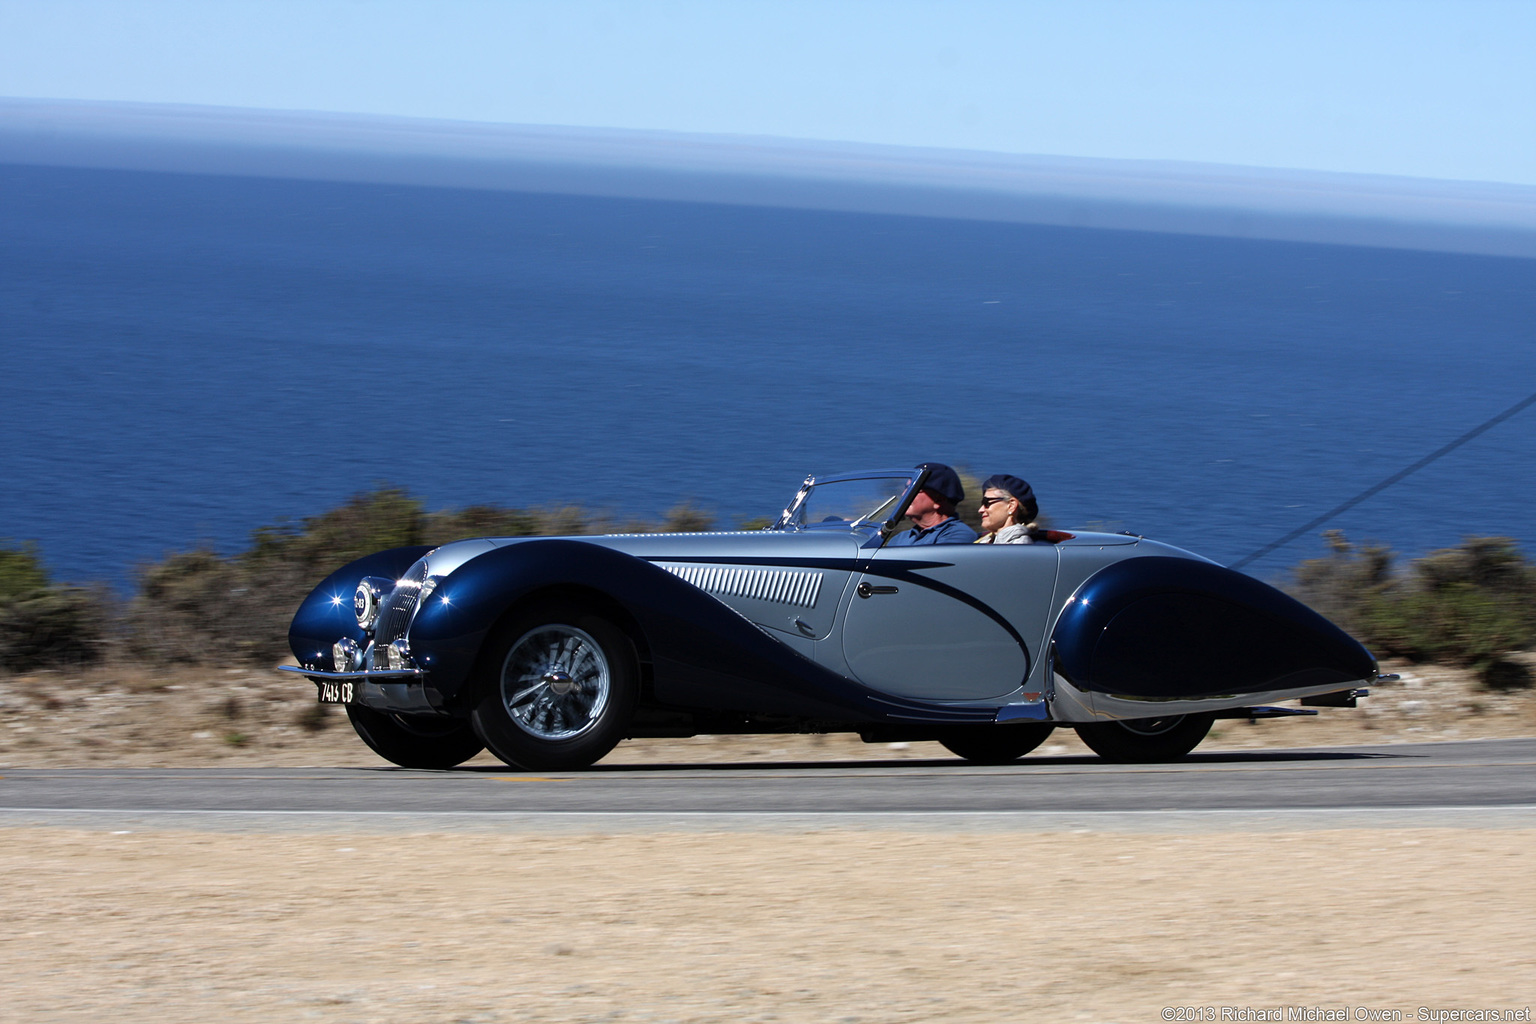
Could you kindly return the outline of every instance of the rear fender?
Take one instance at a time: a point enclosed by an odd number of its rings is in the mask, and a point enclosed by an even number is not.
[[[1322,693],[1376,677],[1378,667],[1368,651],[1340,628],[1283,592],[1241,573],[1204,561],[1160,556],[1135,557],[1106,566],[1083,583],[1059,617],[1053,633],[1055,672],[1078,690],[1139,700],[1205,699],[1292,690]]]

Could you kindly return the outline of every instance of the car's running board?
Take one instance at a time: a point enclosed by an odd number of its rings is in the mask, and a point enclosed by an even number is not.
[[[1300,716],[1314,716],[1319,714],[1318,710],[1295,708],[1289,708],[1274,706],[1254,706],[1233,708],[1215,712],[1214,717],[1239,719],[1244,718],[1252,720],[1264,718],[1278,718]]]

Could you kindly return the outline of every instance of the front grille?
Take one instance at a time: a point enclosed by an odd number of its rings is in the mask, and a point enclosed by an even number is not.
[[[398,580],[395,589],[383,599],[375,636],[375,647],[380,650],[395,640],[405,636],[420,597],[421,587],[427,576],[427,562],[423,559],[413,564],[402,578]]]

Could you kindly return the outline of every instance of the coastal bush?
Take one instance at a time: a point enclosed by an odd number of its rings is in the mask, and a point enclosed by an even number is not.
[[[428,516],[421,501],[398,489],[385,488],[354,496],[340,506],[297,523],[258,527],[253,533],[251,547],[235,558],[247,567],[258,570],[277,565],[313,570],[324,568],[326,573],[352,560],[380,550],[427,543]]]
[[[1457,547],[1438,550],[1410,563],[1405,572],[1393,572],[1394,553],[1380,545],[1353,546],[1337,531],[1327,533],[1331,553],[1326,558],[1304,561],[1292,571],[1292,591],[1302,600],[1340,624],[1379,655],[1399,656],[1416,662],[1438,662],[1476,669],[1485,685],[1502,688],[1529,683],[1529,672],[1509,658],[1536,643],[1536,568],[1509,537],[1468,537]]]
[[[1363,630],[1371,645],[1386,654],[1404,657],[1415,662],[1440,662],[1483,670],[1528,645],[1534,638],[1529,612],[1479,589],[1465,584],[1436,590],[1414,589],[1382,599],[1366,611]]]
[[[23,599],[45,590],[48,584],[47,574],[36,552],[35,546],[28,544],[17,547],[10,546],[9,542],[0,542],[0,602]]]
[[[286,634],[294,609],[319,580],[349,561],[381,549],[413,545],[435,546],[466,537],[576,535],[609,532],[700,531],[715,528],[714,515],[690,502],[672,508],[661,522],[620,521],[614,514],[573,507],[521,509],[485,505],[429,512],[420,500],[399,489],[383,488],[353,497],[339,507],[300,521],[257,528],[247,549],[229,557],[205,548],[173,553],[138,570],[133,598],[119,612],[104,589],[53,585],[33,547],[0,542],[0,668],[11,670],[84,663],[119,648],[146,662],[271,663],[287,656]],[[1329,532],[1329,555],[1300,563],[1291,572],[1287,590],[1345,628],[1378,654],[1472,667],[1493,687],[1529,685],[1531,673],[1509,656],[1536,644],[1536,567],[1509,538],[1473,537],[1398,568],[1394,553],[1384,545],[1351,543],[1339,532]],[[964,476],[968,495],[979,493],[979,480]],[[742,525],[756,529],[769,523],[764,519]]]
[[[688,502],[671,509],[661,523],[632,522],[617,524],[611,515],[572,507],[527,510],[484,505],[428,513],[422,501],[396,488],[385,488],[354,496],[339,507],[301,521],[257,528],[247,551],[227,557],[206,549],[174,553],[141,569],[125,618],[128,648],[138,657],[151,661],[209,663],[235,660],[269,664],[288,655],[286,635],[294,610],[318,581],[348,562],[383,549],[417,545],[436,546],[468,537],[578,535],[619,530],[638,532],[708,530],[715,524],[712,514]]]
[[[174,553],[139,570],[136,593],[126,612],[127,644],[132,655],[158,662],[214,662],[228,659],[267,660],[276,648],[267,634],[282,615],[273,609],[285,605],[290,618],[297,601],[288,602],[290,574],[281,562],[267,561],[268,572],[256,571],[239,559],[227,559],[208,549]]]
[[[1357,636],[1362,634],[1365,620],[1374,608],[1398,583],[1394,570],[1395,555],[1389,547],[1368,542],[1362,547],[1349,542],[1341,531],[1331,530],[1322,534],[1330,549],[1325,558],[1305,560],[1290,570],[1289,591],[1312,608]]]
[[[667,532],[708,532],[714,527],[714,517],[707,511],[690,502],[685,502],[673,507],[667,512],[660,530]],[[643,527],[633,532],[651,532]]]
[[[83,664],[100,659],[107,642],[109,618],[108,601],[102,588],[85,588],[51,583],[34,546],[0,543],[0,668],[12,671],[26,671],[37,668]]]

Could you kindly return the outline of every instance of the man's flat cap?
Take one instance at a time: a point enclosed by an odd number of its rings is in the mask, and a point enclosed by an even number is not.
[[[927,469],[929,473],[923,485],[924,489],[932,492],[947,500],[951,505],[958,505],[964,501],[965,493],[958,474],[948,465],[935,462],[920,463],[917,469]]]

